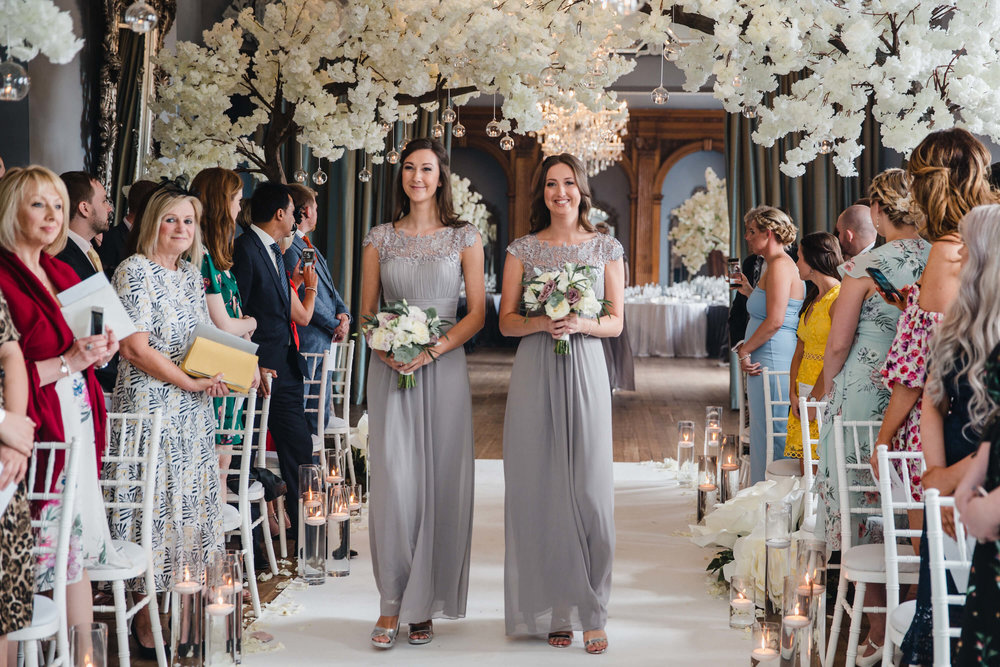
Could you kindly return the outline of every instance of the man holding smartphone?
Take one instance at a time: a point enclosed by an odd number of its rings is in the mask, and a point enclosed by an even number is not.
[[[321,353],[329,348],[332,341],[345,341],[349,333],[351,318],[349,312],[334,284],[325,258],[312,244],[307,235],[315,229],[318,221],[316,192],[296,182],[287,186],[291,193],[298,220],[298,228],[289,247],[283,255],[286,268],[294,275],[297,265],[300,269],[312,258],[318,279],[313,316],[308,326],[298,327],[301,353]],[[318,400],[319,385],[308,385],[307,389],[306,402]],[[316,413],[307,413],[307,419],[314,434],[316,431]]]

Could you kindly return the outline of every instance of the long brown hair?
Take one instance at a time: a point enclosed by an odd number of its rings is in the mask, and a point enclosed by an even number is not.
[[[198,198],[204,208],[201,218],[202,241],[205,249],[211,257],[218,271],[226,271],[232,267],[232,251],[236,222],[232,217],[230,211],[230,200],[237,191],[242,190],[243,184],[236,172],[219,167],[212,167],[203,170],[196,175],[191,185],[191,190],[197,193]]]
[[[841,278],[837,267],[843,262],[842,252],[837,237],[830,233],[821,231],[811,233],[803,237],[800,242],[798,251],[808,266],[817,272],[833,278],[840,282]],[[809,281],[804,301],[800,310],[800,314],[806,312],[809,307],[819,294],[819,288],[815,283]]]
[[[556,164],[565,164],[572,169],[577,187],[580,193],[579,216],[578,223],[588,232],[597,231],[589,220],[589,212],[592,206],[592,194],[584,165],[574,156],[568,153],[563,153],[546,157],[541,164],[535,174],[530,217],[530,233],[535,234],[551,225],[551,214],[545,203],[544,194],[548,171]]]
[[[429,138],[417,138],[410,141],[402,151],[394,187],[395,209],[393,220],[399,220],[410,213],[410,201],[403,188],[402,183],[403,164],[410,155],[419,150],[431,150],[437,158],[439,170],[439,183],[435,196],[441,223],[447,226],[460,227],[465,223],[458,218],[454,211],[452,196],[450,176],[450,160],[444,147],[439,141]]]
[[[976,206],[995,203],[996,199],[990,190],[989,175],[991,156],[985,146],[966,130],[955,128],[930,133],[911,153],[906,169],[912,178],[910,187],[914,202],[926,217],[921,233],[932,242],[957,232],[959,223],[963,216]]]

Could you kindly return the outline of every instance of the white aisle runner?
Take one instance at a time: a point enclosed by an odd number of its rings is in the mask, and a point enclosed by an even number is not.
[[[503,477],[501,461],[477,459],[475,508],[468,608],[466,619],[434,621],[435,637],[431,645],[408,646],[403,625],[395,647],[383,652],[371,647],[368,636],[378,615],[378,598],[372,575],[367,531],[353,524],[352,543],[360,555],[352,561],[351,575],[303,590],[286,589],[264,612],[252,629],[271,632],[283,647],[273,652],[244,655],[244,664],[295,667],[330,664],[467,666],[472,665],[578,665],[582,661],[594,665],[747,665],[750,640],[743,631],[728,629],[728,601],[708,596],[705,569],[713,551],[695,546],[684,535],[695,511],[694,491],[677,487],[672,474],[650,464],[615,463],[617,547],[607,629],[610,647],[604,656],[585,656],[580,632],[570,648],[555,649],[539,639],[509,639],[504,636],[503,607]]]

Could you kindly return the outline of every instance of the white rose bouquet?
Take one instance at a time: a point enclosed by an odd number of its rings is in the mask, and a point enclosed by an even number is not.
[[[598,318],[608,313],[609,301],[597,298],[593,288],[596,273],[591,266],[566,263],[562,271],[552,271],[544,272],[536,268],[534,277],[523,281],[524,291],[522,303],[528,313],[542,311],[553,320],[559,320],[574,312],[581,316]],[[556,354],[566,355],[570,354],[569,334],[556,341],[555,348]]]
[[[384,309],[373,315],[365,316],[361,329],[370,348],[388,353],[397,361],[404,364],[412,362],[419,354],[426,351],[433,356],[431,350],[443,335],[442,328],[446,322],[439,318],[435,309],[429,307],[426,311],[403,300],[387,304]],[[413,388],[416,384],[412,373],[400,373],[397,385],[399,389]]]

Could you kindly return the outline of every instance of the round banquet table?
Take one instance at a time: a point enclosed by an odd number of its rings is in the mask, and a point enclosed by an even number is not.
[[[625,308],[630,343],[635,356],[689,357],[700,358],[707,357],[706,339],[709,304],[705,302],[701,303],[684,302],[664,297],[656,297],[650,301],[626,303]]]

